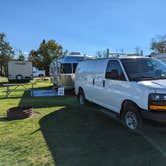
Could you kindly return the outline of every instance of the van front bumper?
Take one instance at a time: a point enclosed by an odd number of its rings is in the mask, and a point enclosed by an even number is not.
[[[156,112],[158,111],[153,111],[141,110],[141,114],[143,119],[152,120],[154,121],[163,123],[166,122],[166,111],[160,111]]]

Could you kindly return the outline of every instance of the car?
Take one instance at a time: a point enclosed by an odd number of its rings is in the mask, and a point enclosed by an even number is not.
[[[79,63],[76,70],[75,79],[75,92],[78,97],[80,104],[83,105],[88,101],[95,103],[103,107],[119,116],[126,127],[132,130],[138,130],[142,128],[143,120],[147,119],[159,122],[166,122],[166,64],[157,59],[146,57],[141,56],[132,57],[126,56],[126,57],[91,60],[84,61]]]
[[[33,77],[44,77],[45,75],[45,70],[40,70],[35,67],[33,67]]]

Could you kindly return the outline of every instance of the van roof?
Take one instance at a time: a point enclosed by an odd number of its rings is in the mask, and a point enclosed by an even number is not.
[[[144,58],[148,58],[150,57],[142,56],[126,56],[122,57],[119,57],[119,59],[137,59]]]
[[[105,59],[137,59],[144,58],[148,58],[150,57],[142,56],[123,56],[119,57],[110,57]]]
[[[112,60],[126,59],[140,59],[149,58],[151,57],[141,56],[123,56],[119,57],[114,57],[104,58],[90,59],[86,59],[89,60],[103,60],[101,59],[107,60],[114,59]]]

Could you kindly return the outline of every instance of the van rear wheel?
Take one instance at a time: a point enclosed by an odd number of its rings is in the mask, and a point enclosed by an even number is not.
[[[130,106],[126,106],[123,110],[122,115],[122,121],[125,126],[132,131],[140,131],[143,127],[143,121],[141,116],[137,107],[133,105],[128,105]]]
[[[84,94],[83,90],[80,90],[78,96],[78,98],[80,105],[85,105],[86,103],[85,95]]]

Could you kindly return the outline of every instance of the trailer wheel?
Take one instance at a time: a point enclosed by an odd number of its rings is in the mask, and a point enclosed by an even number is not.
[[[42,74],[37,75],[40,77],[44,77],[44,75]]]
[[[84,94],[83,90],[79,90],[78,98],[80,105],[85,105],[86,103],[85,95]]]
[[[136,106],[132,105],[129,104],[128,106],[124,107],[124,108],[122,112],[122,121],[125,126],[132,131],[141,131],[143,127],[143,121],[138,109]]]
[[[17,75],[16,78],[17,81],[19,81],[23,80],[23,76],[21,75]]]

